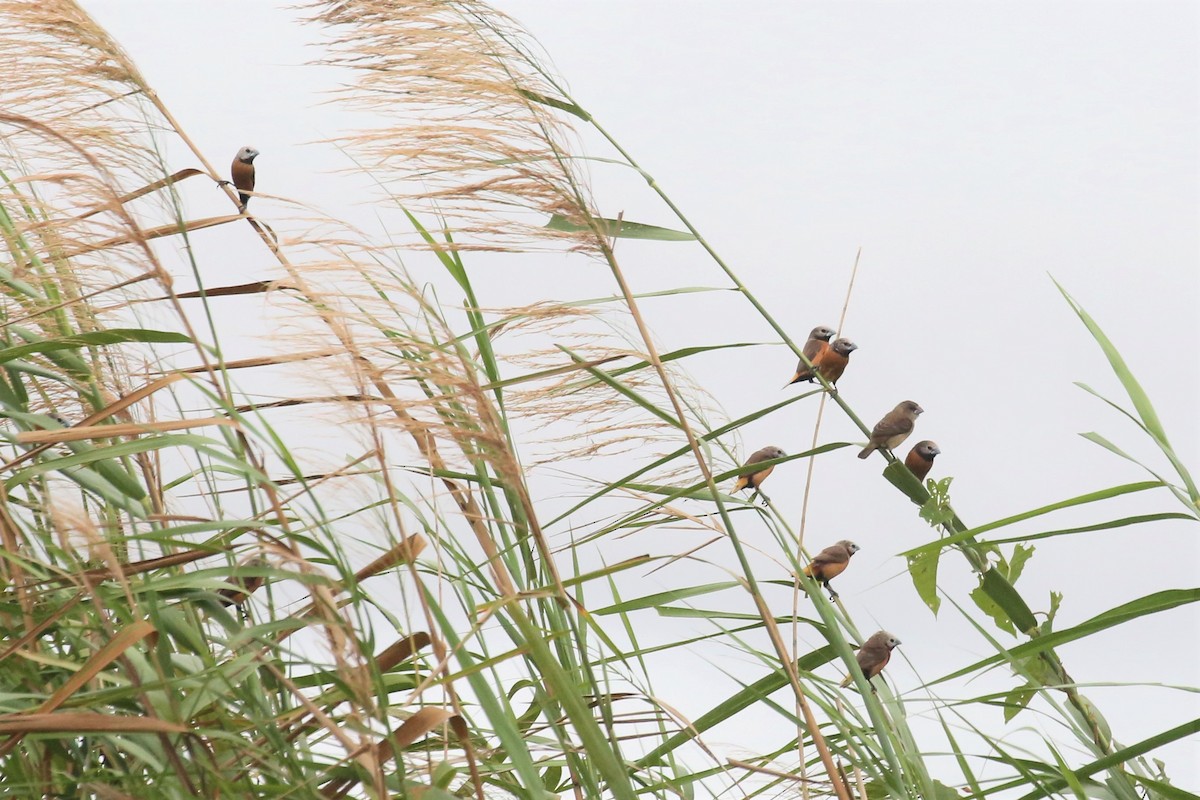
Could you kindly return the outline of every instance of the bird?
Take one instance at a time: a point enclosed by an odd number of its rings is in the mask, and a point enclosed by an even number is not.
[[[905,459],[905,465],[916,477],[920,481],[924,481],[932,466],[935,457],[941,453],[935,442],[928,440],[922,440],[912,447]]]
[[[244,211],[250,198],[247,193],[253,191],[255,184],[255,169],[253,161],[259,154],[258,150],[250,146],[245,146],[239,150],[232,163],[230,170],[233,184],[239,191],[239,201]]]
[[[924,410],[914,401],[906,400],[897,405],[894,409],[883,417],[873,428],[868,445],[858,454],[858,458],[865,459],[876,449],[893,449],[902,443],[913,431],[916,419]]]
[[[829,591],[831,600],[836,600],[838,596],[837,592],[833,590],[830,584],[831,579],[841,574],[846,568],[852,555],[856,553],[861,547],[849,540],[841,540],[819,552],[803,570],[805,575],[818,581]]]
[[[880,630],[867,639],[857,652],[856,659],[858,665],[868,682],[882,671],[890,659],[892,649],[901,644],[900,640],[886,631]],[[853,681],[853,674],[849,674],[840,684],[843,688],[849,686]]]
[[[817,356],[813,363],[816,371],[829,383],[835,385],[847,367],[850,354],[859,347],[847,338],[840,338],[835,340]]]
[[[799,360],[794,377],[789,381],[788,385],[803,381],[813,381],[813,373],[809,364],[815,364],[822,353],[829,349],[829,341],[835,336],[835,331],[825,326],[818,326],[811,331],[802,351],[804,357],[809,360],[807,365],[803,359]]]
[[[219,591],[220,602],[222,606],[236,605],[240,606],[255,592],[265,584],[266,578],[262,575],[245,576],[234,574],[226,581],[237,589],[227,588]],[[257,570],[266,568],[270,565],[265,558],[259,556],[244,562],[239,566]]]
[[[770,465],[763,469],[755,472],[739,475],[734,488],[735,492],[747,488],[759,490],[762,482],[771,474],[775,465]],[[747,460],[743,466],[748,466],[758,463],[785,457],[786,453],[780,448],[773,446],[768,446],[753,453]]]

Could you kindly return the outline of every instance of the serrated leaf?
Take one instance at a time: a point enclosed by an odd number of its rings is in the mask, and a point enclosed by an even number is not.
[[[1059,609],[1063,598],[1063,593],[1051,591],[1050,594],[1050,608],[1047,614],[1047,618],[1040,627],[1042,634],[1046,634],[1052,631],[1052,624]]]
[[[919,596],[936,616],[940,607],[941,600],[937,595],[937,572],[941,551],[928,551],[908,557],[908,570]]]
[[[1035,548],[1031,546],[1026,546],[1021,544],[1017,544],[1012,555],[1008,560],[1007,578],[1010,584],[1015,584],[1022,572],[1024,566],[1033,555]]]
[[[1060,671],[1039,654],[1029,657],[1016,659],[1016,667],[1015,672],[1026,679],[1028,683],[1034,686],[1050,686],[1057,685],[1063,682],[1063,677]]]
[[[954,478],[948,477],[938,481],[928,481],[929,498],[922,505],[919,513],[921,517],[933,527],[939,527],[953,521],[955,514],[950,504],[949,487]]]
[[[1011,690],[1005,697],[1005,704],[1003,713],[1005,722],[1009,722],[1018,714],[1025,709],[1032,698],[1036,694],[1037,688],[1028,684],[1024,684]]]

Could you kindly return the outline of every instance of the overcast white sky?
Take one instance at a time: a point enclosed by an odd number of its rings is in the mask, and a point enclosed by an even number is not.
[[[1170,470],[1126,419],[1071,384],[1079,380],[1128,406],[1097,346],[1053,287],[1051,274],[1103,325],[1148,391],[1183,462],[1200,472],[1198,328],[1198,4],[1154,2],[759,3],[506,0],[498,4],[539,38],[577,98],[641,162],[794,336],[837,320],[855,251],[862,247],[862,264],[844,332],[860,345],[841,384],[843,395],[869,424],[903,398],[925,407],[915,438],[934,438],[943,450],[932,476],[954,475],[953,501],[967,523],[978,524],[1082,493],[1145,479],[1146,473],[1077,436],[1095,430],[1161,469]],[[122,43],[201,148],[222,165],[245,143],[259,147],[259,190],[370,217],[326,172],[345,164],[336,150],[306,144],[339,133],[347,121],[317,94],[330,79],[302,63],[319,54],[289,13],[265,2],[88,0],[83,4]],[[861,625],[874,618],[905,641],[888,673],[901,692],[989,652],[951,609],[935,621],[916,596],[895,553],[929,540],[930,531],[878,475],[883,460],[858,461],[846,450],[819,461],[808,536],[811,545],[852,537],[864,548],[837,587]],[[1195,587],[1200,559],[1196,525],[1166,523],[1041,542],[1018,587],[1042,611],[1052,590],[1066,593],[1057,628],[1064,628],[1157,589]],[[1060,652],[1077,681],[1200,685],[1199,612],[1190,606],[1067,645]],[[688,368],[734,418],[781,398],[795,358],[776,344],[694,360]],[[770,330],[730,296],[697,313],[694,301],[647,301],[645,309],[664,349],[698,342],[773,341]],[[1125,744],[1199,715],[1195,696],[1162,687],[1087,689]],[[724,283],[714,266],[691,245],[622,242],[617,252],[637,291]],[[667,209],[628,171],[592,166],[595,194],[605,215],[677,227]],[[563,298],[609,293],[604,276],[557,272],[551,281],[533,281],[511,266],[477,277],[485,306],[521,302],[523,289],[561,285]],[[810,439],[815,403],[797,405],[742,432],[745,454],[771,443],[799,452]],[[667,703],[695,716],[733,687],[701,669],[677,667],[657,688]],[[1012,529],[1032,533],[1136,513],[1182,510],[1164,491]],[[768,487],[785,514],[798,518],[804,468],[797,462],[777,470]],[[1172,776],[1186,788],[1200,787],[1200,748],[1194,740],[1162,751]],[[641,579],[633,588],[648,594],[687,580],[719,580],[681,567]],[[951,554],[941,573],[952,597],[963,597],[973,581],[964,562]],[[837,413],[827,416],[822,439],[858,441],[858,432]],[[717,653],[718,664],[756,680],[763,668]],[[756,731],[722,731],[726,741],[759,747]],[[227,213],[227,201],[213,189],[210,203]],[[686,548],[683,539],[654,549]],[[988,727],[1003,728],[998,709]]]

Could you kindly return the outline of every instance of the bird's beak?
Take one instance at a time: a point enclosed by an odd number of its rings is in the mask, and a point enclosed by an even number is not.
[[[922,408],[918,406],[915,412],[918,416],[926,411]]]
[[[936,456],[937,455],[941,454],[941,453],[940,449],[936,448],[932,448],[931,451],[932,455]]]

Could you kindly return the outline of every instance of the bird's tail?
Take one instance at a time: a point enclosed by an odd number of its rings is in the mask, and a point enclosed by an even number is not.
[[[870,444],[862,450],[858,455],[858,458],[863,459],[868,458],[871,453],[876,449],[876,445]]]
[[[247,205],[250,198],[249,195],[239,192],[239,200],[244,210]]]

